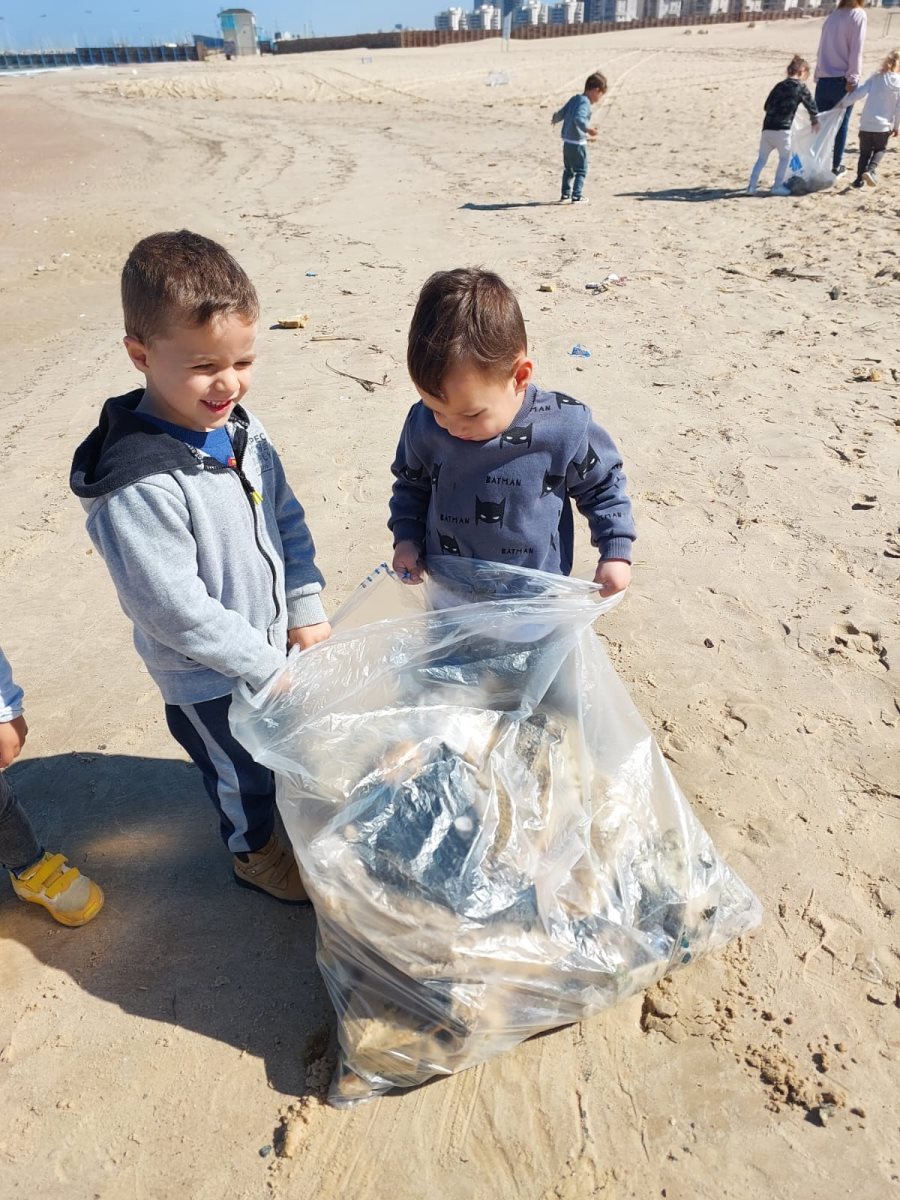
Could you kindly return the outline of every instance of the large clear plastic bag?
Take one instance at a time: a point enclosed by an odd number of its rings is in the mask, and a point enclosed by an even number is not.
[[[791,155],[785,184],[794,196],[812,193],[832,186],[836,180],[832,169],[834,144],[838,128],[844,116],[844,110],[833,109],[818,115],[819,129],[815,132],[811,125],[798,117],[791,129]]]
[[[593,584],[469,559],[437,561],[422,587],[404,585],[384,566],[373,572],[336,616],[331,640],[289,660],[285,672],[255,696],[239,692],[231,709],[234,734],[278,776],[279,806],[318,917],[318,961],[338,1016],[341,1059],[331,1090],[332,1103],[346,1104],[467,1068],[542,1031],[589,1017],[753,927],[761,919],[757,899],[720,858],[680,791],[590,625],[620,599],[602,600]]]

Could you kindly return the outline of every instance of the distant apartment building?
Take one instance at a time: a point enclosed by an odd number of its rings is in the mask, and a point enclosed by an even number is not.
[[[501,30],[503,12],[499,5],[484,4],[473,10],[468,16],[468,28],[475,30]]]
[[[643,15],[643,19],[663,20],[681,17],[683,6],[682,0],[645,0]]]
[[[683,0],[682,9],[682,16],[689,18],[698,18],[723,14],[728,14],[730,6],[730,0]]]
[[[224,42],[226,55],[240,56],[255,55],[259,53],[255,16],[252,11],[242,8],[231,8],[222,10],[218,14]]]
[[[548,5],[548,24],[553,25],[570,25],[583,23],[584,17],[584,3],[578,3],[574,0],[566,0],[566,2],[558,3],[552,3]]]
[[[642,6],[641,0],[589,0],[585,5],[585,13],[584,20],[588,22],[625,23],[638,20],[641,14]]]
[[[467,15],[461,7],[452,7],[442,12],[435,15],[435,30],[450,30],[457,31],[463,29],[469,29]]]
[[[539,0],[528,0],[513,11],[513,25],[518,27],[525,26],[536,26],[548,23],[547,5]]]

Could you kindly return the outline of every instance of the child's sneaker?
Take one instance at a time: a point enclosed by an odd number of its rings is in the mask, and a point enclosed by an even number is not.
[[[864,185],[864,180],[862,176],[855,179],[851,186],[856,189],[861,189]]]
[[[18,875],[10,873],[12,887],[18,897],[27,902],[39,904],[46,909],[57,922],[70,927],[82,926],[92,920],[103,907],[104,895],[99,886],[74,867],[68,866],[66,858],[61,854],[45,853],[37,863]]]
[[[583,196],[576,197],[572,196],[572,203],[583,204],[589,204],[590,202],[588,198]]]
[[[792,195],[791,191],[783,185],[779,185],[778,187],[772,187],[770,195],[784,197],[788,197]]]
[[[571,200],[571,196],[563,194],[560,198],[558,202],[559,204],[567,203]]]
[[[263,891],[281,901],[294,904],[309,904],[309,898],[303,886],[293,851],[282,845],[274,835],[261,850],[234,856],[234,874],[238,885]]]
[[[877,183],[875,172],[871,170],[864,172],[862,178],[869,187],[875,187]]]

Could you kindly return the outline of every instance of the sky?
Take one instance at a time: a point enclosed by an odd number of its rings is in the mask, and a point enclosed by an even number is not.
[[[140,45],[166,41],[188,41],[193,33],[219,34],[217,11],[232,4],[205,0],[0,0],[0,50],[67,49],[79,45],[104,45],[114,41]],[[240,0],[232,6],[248,8],[256,14],[257,25],[270,34],[278,30],[318,36],[392,29],[396,23],[416,28],[432,28],[434,13],[448,6],[449,0],[257,0]]]

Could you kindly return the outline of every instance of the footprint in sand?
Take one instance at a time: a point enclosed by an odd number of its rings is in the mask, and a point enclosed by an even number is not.
[[[861,511],[870,510],[878,506],[878,499],[877,494],[862,493],[857,496],[851,506],[852,511]]]
[[[851,657],[861,668],[874,672],[890,669],[887,647],[882,642],[880,633],[876,630],[865,630],[848,621],[835,624],[830,632],[833,643],[828,652],[832,654],[839,654],[844,657]]]

